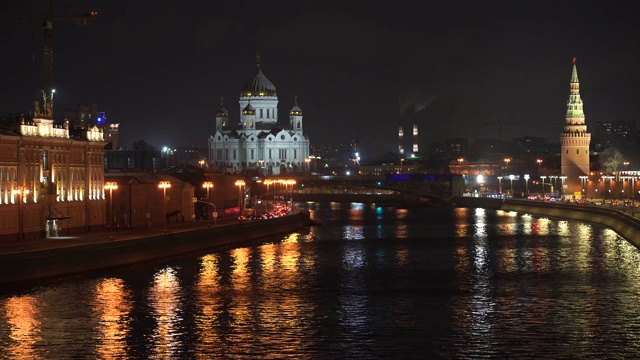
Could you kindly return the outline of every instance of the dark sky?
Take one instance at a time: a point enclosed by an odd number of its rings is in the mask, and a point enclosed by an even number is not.
[[[314,144],[345,143],[352,137],[358,137],[364,156],[397,150],[397,129],[404,102],[414,102],[405,110],[403,124],[409,130],[416,103],[422,150],[433,140],[459,136],[470,139],[498,136],[496,122],[503,122],[502,139],[532,134],[556,143],[565,118],[572,58],[576,56],[588,125],[607,120],[635,120],[640,111],[639,64],[640,6],[637,1],[563,1],[362,1],[358,0],[290,1],[209,1],[53,0],[55,15],[71,15],[97,10],[100,17],[83,28],[67,22],[55,24],[55,57],[56,115],[61,115],[64,108],[95,102],[111,122],[120,122],[123,146],[142,138],[155,146],[204,145],[222,95],[234,121],[238,119],[238,92],[255,70],[255,54],[261,53],[263,73],[277,86],[280,122],[287,121],[294,95],[298,95],[306,132]],[[1,71],[0,114],[29,112],[41,88],[41,31],[38,24],[0,22]],[[11,0],[2,4],[4,16],[42,12],[42,0]]]

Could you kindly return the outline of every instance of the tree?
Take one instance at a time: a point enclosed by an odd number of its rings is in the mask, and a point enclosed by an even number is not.
[[[609,147],[599,154],[599,159],[600,163],[605,169],[607,173],[618,174],[625,160],[624,156],[617,148],[613,147]]]

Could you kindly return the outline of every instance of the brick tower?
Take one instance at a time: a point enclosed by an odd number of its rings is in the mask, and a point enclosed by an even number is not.
[[[580,96],[579,89],[579,82],[576,64],[576,58],[573,58],[573,67],[570,84],[570,95],[567,105],[566,119],[563,131],[560,135],[561,151],[561,176],[565,178],[561,181],[564,185],[562,189],[563,196],[570,197],[581,192],[582,188],[580,176],[588,175],[590,170],[589,153],[589,149],[591,134],[587,132],[587,128],[583,108],[583,103]]]

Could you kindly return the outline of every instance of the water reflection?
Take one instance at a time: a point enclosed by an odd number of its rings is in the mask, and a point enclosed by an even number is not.
[[[20,359],[28,359],[39,358],[36,344],[42,340],[39,317],[41,316],[39,312],[37,299],[32,296],[25,295],[12,297],[6,300],[4,304],[4,311],[6,319],[6,325],[2,325],[3,331],[9,338],[9,344],[2,353],[9,358]]]
[[[127,346],[126,339],[130,326],[130,320],[129,315],[132,309],[131,295],[130,290],[126,288],[122,279],[106,278],[96,283],[94,306],[94,313],[100,320],[98,324],[100,334],[98,337],[99,342],[96,346],[96,352],[102,358],[124,358],[127,354]]]
[[[315,211],[324,224],[304,231],[267,239],[264,243],[178,260],[157,270],[157,264],[122,270],[118,276],[68,281],[0,299],[0,355],[9,358],[302,358],[608,358],[633,358],[640,350],[636,335],[640,325],[640,251],[613,232],[593,225],[490,210],[409,208],[403,209],[314,203]]]
[[[176,358],[180,350],[183,345],[180,341],[180,327],[182,323],[183,317],[181,306],[181,287],[177,277],[177,271],[170,266],[159,271],[155,274],[150,288],[149,288],[147,300],[150,306],[155,324],[150,338],[150,342],[149,346],[153,357],[160,358]]]

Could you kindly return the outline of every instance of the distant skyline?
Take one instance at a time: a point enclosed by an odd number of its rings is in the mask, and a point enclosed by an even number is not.
[[[638,82],[640,50],[636,44],[640,29],[635,23],[640,5],[633,1],[496,1],[406,2],[382,3],[359,1],[250,1],[135,2],[120,0],[53,0],[54,14],[59,16],[98,11],[98,18],[81,28],[71,23],[54,23],[54,47],[55,116],[80,104],[97,103],[100,111],[106,111],[109,121],[121,123],[121,145],[128,146],[140,138],[155,146],[205,145],[221,95],[233,121],[239,119],[238,97],[241,88],[254,72],[257,52],[262,55],[262,70],[278,89],[280,122],[287,121],[296,94],[304,114],[304,127],[313,144],[345,143],[357,137],[365,158],[398,151],[397,127],[402,114],[408,131],[414,109],[419,126],[421,151],[437,138],[464,137],[471,142],[478,138],[497,138],[497,123],[502,121],[502,139],[534,135],[556,143],[563,127],[573,56],[577,61],[587,125],[591,133],[595,122],[613,120],[635,121],[640,109]],[[28,113],[41,92],[41,31],[40,24],[0,21],[0,67],[3,71],[0,90],[0,114]],[[26,0],[4,4],[3,15],[9,17],[42,12],[42,0]]]

